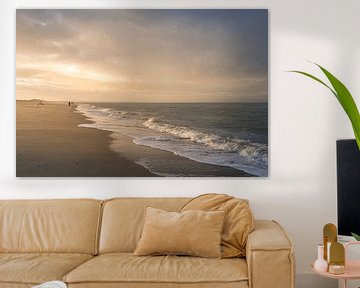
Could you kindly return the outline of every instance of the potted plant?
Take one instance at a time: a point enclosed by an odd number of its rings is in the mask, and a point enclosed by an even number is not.
[[[359,111],[353,98],[351,94],[344,84],[339,80],[332,74],[327,70],[318,64],[314,63],[315,65],[319,67],[329,81],[330,85],[326,84],[325,82],[314,76],[306,72],[296,70],[288,71],[304,75],[320,83],[329,89],[336,98],[340,104],[342,106],[350,121],[353,129],[357,145],[360,153],[360,116]],[[354,238],[358,241],[360,241],[360,235],[353,233],[351,233]]]

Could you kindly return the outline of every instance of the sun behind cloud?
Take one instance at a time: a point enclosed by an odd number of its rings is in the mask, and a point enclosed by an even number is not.
[[[26,99],[39,98],[47,100],[57,100],[131,102],[267,102],[267,60],[267,17],[263,17],[267,10],[66,10],[17,10],[17,38],[16,77],[17,99]]]

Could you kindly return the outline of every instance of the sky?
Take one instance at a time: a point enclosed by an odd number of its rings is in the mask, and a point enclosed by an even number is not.
[[[124,10],[47,10],[21,9],[17,11],[16,22],[16,99],[30,99],[111,102],[266,102],[268,97],[268,12],[262,9],[218,10],[162,10],[156,9]]]

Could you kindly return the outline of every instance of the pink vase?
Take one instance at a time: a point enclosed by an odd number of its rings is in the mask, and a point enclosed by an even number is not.
[[[327,260],[326,262],[324,259],[324,245],[320,244],[318,246],[318,258],[315,262],[314,265],[314,269],[320,272],[327,272],[328,266]]]

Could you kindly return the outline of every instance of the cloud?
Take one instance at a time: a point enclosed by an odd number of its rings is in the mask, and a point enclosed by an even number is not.
[[[33,98],[37,92],[50,99],[70,98],[95,101],[156,101],[165,102],[242,101],[267,101],[268,44],[267,17],[267,10],[17,10],[17,72],[18,98]],[[56,93],[56,88],[47,96],[45,82],[52,87],[65,87],[68,96],[60,89]],[[91,91],[97,91],[89,94],[89,86]],[[80,83],[85,86],[79,88]]]

